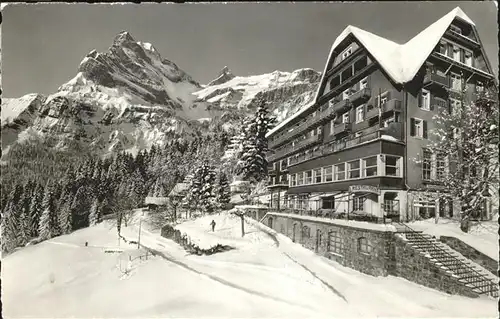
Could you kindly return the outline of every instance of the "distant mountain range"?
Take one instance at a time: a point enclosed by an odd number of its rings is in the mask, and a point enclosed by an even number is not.
[[[62,148],[70,141],[78,141],[90,145],[103,154],[124,150],[135,152],[155,144],[162,144],[170,138],[189,137],[198,128],[210,128],[211,124],[218,123],[227,128],[235,125],[244,117],[252,113],[260,102],[265,101],[278,120],[283,120],[311,101],[320,79],[320,74],[312,69],[300,69],[290,73],[277,71],[267,74],[242,77],[233,75],[228,67],[224,67],[218,76],[206,85],[202,85],[172,62],[162,57],[152,44],[135,40],[128,32],[123,31],[117,35],[108,51],[103,53],[93,50],[87,54],[78,67],[78,72],[74,78],[59,87],[58,91],[48,96],[34,93],[18,98],[3,98],[1,111],[2,155],[6,153],[12,144],[35,138],[52,137],[56,142],[53,147]]]

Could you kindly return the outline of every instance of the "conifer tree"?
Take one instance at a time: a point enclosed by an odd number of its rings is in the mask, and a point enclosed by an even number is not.
[[[39,222],[39,237],[43,239],[49,239],[57,235],[58,229],[56,214],[54,209],[53,186],[50,180],[46,185],[43,199],[42,204],[42,213]]]
[[[260,104],[253,119],[246,121],[243,132],[244,136],[242,149],[239,155],[239,163],[238,161],[236,172],[246,180],[253,182],[258,182],[267,176],[267,164],[266,154],[268,151],[268,142],[266,136],[267,132],[273,127],[275,121],[274,117],[268,114],[267,106],[264,104]]]
[[[99,210],[100,208],[99,202],[97,198],[93,201],[90,211],[89,218],[89,224],[90,226],[94,226],[95,225],[101,221],[100,212]]]
[[[229,203],[231,199],[231,195],[229,183],[227,176],[225,173],[221,172],[219,175],[218,181],[217,190],[216,200],[220,208],[224,207]]]
[[[200,209],[205,212],[212,212],[216,205],[215,197],[216,185],[216,173],[212,166],[205,162],[196,170],[190,183],[185,202],[192,210]]]
[[[30,237],[37,237],[39,233],[39,223],[40,219],[43,209],[42,210],[43,191],[43,187],[41,184],[37,184],[30,202],[30,206],[29,210],[30,214]]]
[[[8,253],[13,251],[18,245],[18,223],[15,217],[13,210],[13,203],[9,202],[6,206],[3,213],[1,226],[2,228],[2,252]]]
[[[72,199],[72,195],[69,191],[64,194],[64,196],[61,201],[60,211],[59,216],[59,225],[61,233],[62,234],[67,234],[71,232],[72,230],[72,215],[71,211]]]

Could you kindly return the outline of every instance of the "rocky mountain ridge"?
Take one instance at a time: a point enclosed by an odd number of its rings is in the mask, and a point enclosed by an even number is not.
[[[78,141],[92,146],[104,154],[122,150],[133,152],[159,144],[171,138],[188,138],[203,129],[209,130],[211,125],[222,125],[226,129],[237,125],[242,118],[253,112],[259,103],[265,101],[280,121],[312,99],[320,77],[319,73],[310,69],[301,69],[290,73],[277,71],[267,74],[243,77],[235,76],[226,66],[214,80],[203,86],[172,62],[166,59],[149,43],[137,41],[127,32],[123,31],[117,35],[108,51],[103,53],[92,50],[84,58],[78,67],[78,73],[74,78],[59,87],[58,91],[48,96],[29,94],[20,98],[2,100],[2,154],[6,153],[10,145],[37,137],[52,136],[58,141],[54,146],[64,148],[68,141]]]

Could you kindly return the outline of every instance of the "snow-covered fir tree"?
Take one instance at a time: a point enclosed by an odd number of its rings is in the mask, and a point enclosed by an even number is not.
[[[2,252],[7,253],[12,252],[18,245],[18,237],[19,229],[18,225],[19,225],[13,210],[13,203],[9,202],[6,206],[3,213],[1,225],[2,229]]]
[[[62,204],[60,208],[59,219],[59,224],[61,232],[61,234],[67,234],[71,232],[72,230],[72,224],[71,203],[71,198],[68,194],[64,199]]]
[[[267,176],[267,164],[266,154],[268,151],[268,142],[266,136],[267,132],[272,128],[275,122],[275,118],[269,114],[266,104],[262,102],[259,106],[253,119],[246,121],[243,130],[244,137],[242,150],[240,152],[236,173],[241,176],[245,180],[253,182],[259,182]]]
[[[89,224],[90,226],[94,226],[95,225],[101,221],[100,210],[99,212],[100,207],[98,199],[96,198],[93,202],[90,210],[89,219]]]
[[[437,127],[429,133],[428,155],[424,158],[423,154],[416,160],[419,164],[428,166],[433,175],[432,179],[436,180],[444,187],[444,191],[439,193],[439,197],[445,200],[455,199],[461,203],[461,229],[466,233],[469,229],[469,220],[478,218],[485,199],[491,196],[491,192],[498,192],[499,185],[498,164],[499,118],[498,95],[496,86],[492,84],[474,94],[479,97],[476,101],[468,101],[466,88],[464,87],[458,104],[452,105],[446,110],[442,109],[433,117]]]
[[[55,211],[54,202],[53,184],[50,180],[46,185],[43,199],[42,204],[42,213],[39,222],[39,237],[43,239],[49,239],[55,236],[59,235],[59,227],[57,215]]]
[[[216,173],[213,167],[206,161],[196,170],[192,177],[188,191],[185,199],[185,203],[190,209],[195,210],[199,209],[205,212],[212,212],[216,206]]]
[[[43,192],[43,188],[42,184],[38,184],[35,188],[33,195],[30,202],[30,206],[29,210],[30,214],[30,237],[38,237],[39,224],[40,218],[43,210],[42,208]]]
[[[231,194],[229,182],[226,174],[222,172],[219,174],[217,186],[216,201],[219,207],[222,208],[226,206],[230,202],[231,198]]]

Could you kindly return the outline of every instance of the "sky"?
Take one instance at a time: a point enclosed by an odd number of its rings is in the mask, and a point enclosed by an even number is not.
[[[416,2],[292,3],[162,4],[11,4],[2,9],[2,86],[4,97],[17,97],[30,93],[50,94],[55,92],[59,86],[75,76],[81,60],[93,49],[102,52],[107,51],[116,35],[123,30],[129,31],[136,41],[151,42],[164,58],[172,61],[203,85],[215,78],[224,66],[228,66],[234,75],[241,76],[268,73],[278,70],[290,72],[302,68],[310,68],[322,72],[332,43],[347,25],[353,25],[399,43],[404,43],[426,27],[459,5],[476,24],[481,39],[494,69],[498,70],[497,10],[493,2],[466,2],[445,1],[441,2]]]

